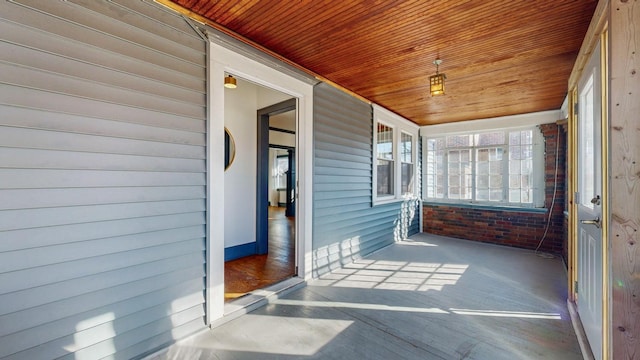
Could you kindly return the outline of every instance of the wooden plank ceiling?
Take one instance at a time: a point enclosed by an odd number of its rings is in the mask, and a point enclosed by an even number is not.
[[[301,0],[170,0],[192,14],[196,14],[297,64],[301,67],[421,125],[434,124],[559,109],[567,92],[567,81],[596,5],[597,0],[473,0],[445,1],[412,0],[408,1],[370,0],[355,1]],[[444,61],[439,70],[447,75],[446,95],[434,97],[429,96],[428,77],[436,72],[433,61],[437,56]]]

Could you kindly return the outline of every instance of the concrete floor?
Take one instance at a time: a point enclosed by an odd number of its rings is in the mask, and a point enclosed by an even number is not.
[[[280,298],[261,308],[207,332],[181,342],[155,359],[462,359],[582,359],[566,306],[566,272],[560,259],[540,257],[530,251],[471,242],[420,233],[407,241],[397,243],[366,258],[316,280],[310,281],[307,286]]]

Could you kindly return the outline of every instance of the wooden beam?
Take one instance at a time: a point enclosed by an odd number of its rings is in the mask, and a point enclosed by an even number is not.
[[[611,221],[610,234],[611,256],[611,291],[612,307],[611,342],[612,359],[640,359],[640,155],[640,100],[640,35],[640,2],[629,0],[612,0],[610,10],[610,58],[610,165],[611,173],[610,180],[611,196],[610,207]]]

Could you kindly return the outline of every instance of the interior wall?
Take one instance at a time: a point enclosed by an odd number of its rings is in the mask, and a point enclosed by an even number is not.
[[[259,87],[249,82],[237,79],[238,87],[234,89],[225,89],[224,99],[225,105],[224,120],[225,126],[234,138],[236,150],[235,159],[229,168],[225,171],[224,178],[225,187],[224,196],[224,236],[225,248],[256,242],[256,195],[257,123],[256,112],[259,107],[258,102],[258,95]]]
[[[271,130],[269,133],[269,145],[276,145],[290,147],[295,147],[295,134],[293,134],[277,131]]]
[[[261,109],[281,102],[292,98],[291,96],[278,91],[273,90],[265,87],[257,86],[257,109]]]
[[[284,101],[292,97],[282,93],[244,80],[236,76],[238,86],[234,89],[225,89],[225,107],[224,120],[225,126],[234,138],[236,149],[235,159],[224,175],[225,186],[224,199],[225,222],[224,231],[225,248],[227,249],[256,242],[256,231],[257,145],[257,110]],[[295,147],[295,134],[270,131],[270,143],[291,147]],[[246,248],[239,248],[232,253],[228,251],[226,255],[227,260],[250,254],[252,249]],[[271,194],[270,201],[275,200],[277,206],[277,194]],[[293,124],[295,130],[295,113],[291,112]],[[270,163],[273,164],[275,160],[270,157]]]

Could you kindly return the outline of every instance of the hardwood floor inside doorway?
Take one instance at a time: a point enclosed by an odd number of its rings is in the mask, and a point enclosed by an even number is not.
[[[285,208],[279,207],[269,207],[269,253],[265,255],[254,255],[226,262],[225,267],[225,301],[229,301],[242,296],[251,291],[265,287],[284,280],[295,275],[295,241],[294,218],[285,216]]]

